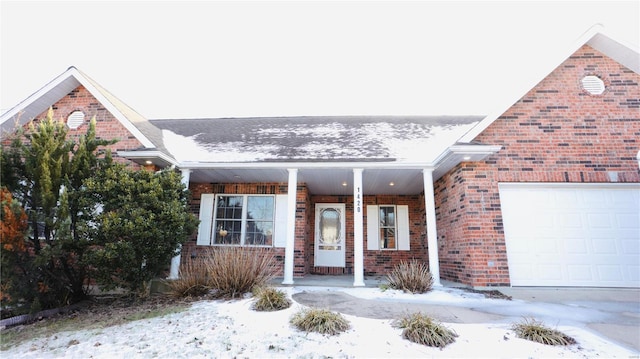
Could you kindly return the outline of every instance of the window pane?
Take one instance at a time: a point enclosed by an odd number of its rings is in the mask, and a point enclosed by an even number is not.
[[[396,248],[396,244],[395,229],[389,228],[381,228],[380,231],[380,247],[386,249],[394,249]]]
[[[395,227],[395,217],[394,213],[395,207],[391,206],[380,206],[380,221],[381,227]]]
[[[214,244],[240,244],[241,236],[241,221],[216,221],[216,230],[214,234],[215,235]]]
[[[245,239],[245,244],[250,245],[272,245],[273,221],[253,221],[247,220],[247,231]]]
[[[274,197],[268,196],[249,196],[247,206],[247,219],[263,220],[273,221],[274,203]]]

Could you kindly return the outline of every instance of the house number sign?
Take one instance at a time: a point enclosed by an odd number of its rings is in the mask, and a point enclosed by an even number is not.
[[[359,213],[361,212],[361,202],[360,187],[357,187],[356,189],[355,202],[356,212]]]

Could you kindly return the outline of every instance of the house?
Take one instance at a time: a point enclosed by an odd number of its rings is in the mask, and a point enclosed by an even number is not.
[[[383,275],[402,260],[417,259],[428,262],[437,286],[444,279],[474,286],[573,286],[640,287],[640,54],[595,27],[568,50],[536,83],[528,84],[497,112],[488,116],[344,117],[246,118],[147,120],[73,66],[0,118],[3,132],[42,116],[50,106],[69,126],[71,134],[81,130],[90,117],[96,116],[98,137],[120,139],[112,148],[119,158],[139,167],[160,168],[176,166],[193,195],[191,209],[202,219],[196,236],[182,247],[182,256],[172,261],[172,277],[177,275],[178,264],[200,254],[204,248],[234,245],[270,248],[280,263],[284,284],[311,273],[352,275],[354,286],[363,286],[365,275]]]

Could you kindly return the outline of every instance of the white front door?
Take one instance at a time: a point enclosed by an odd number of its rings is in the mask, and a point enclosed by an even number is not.
[[[316,204],[315,239],[315,266],[336,267],[345,267],[345,204]]]

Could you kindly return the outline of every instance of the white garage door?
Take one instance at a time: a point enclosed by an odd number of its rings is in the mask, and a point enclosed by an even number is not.
[[[499,187],[511,285],[516,286],[587,286],[610,287],[640,287],[640,184],[536,184],[500,183]]]

